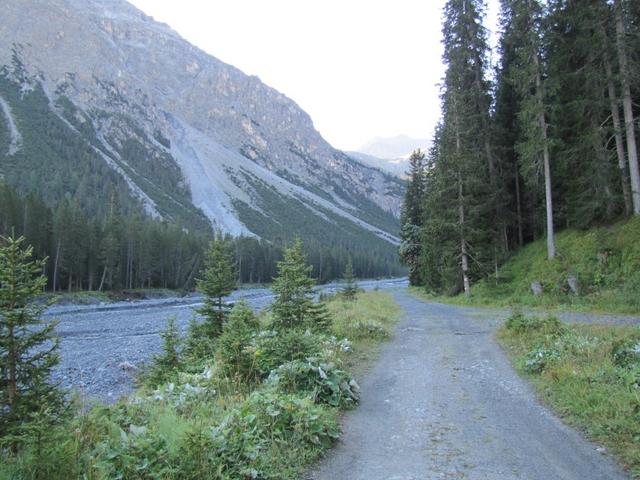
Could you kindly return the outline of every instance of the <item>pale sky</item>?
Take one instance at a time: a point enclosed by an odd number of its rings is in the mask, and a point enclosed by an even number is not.
[[[418,138],[430,138],[439,116],[439,84],[444,74],[441,58],[441,11],[445,0],[128,0],[156,20],[168,24],[187,40],[223,61],[259,78],[297,102],[312,118],[316,128],[335,147],[345,150],[355,150],[375,136],[387,137],[403,134]],[[486,24],[495,31],[497,0],[490,0],[491,7]]]

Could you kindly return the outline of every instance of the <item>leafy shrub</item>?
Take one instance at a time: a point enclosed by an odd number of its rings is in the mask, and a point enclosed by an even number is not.
[[[327,404],[336,407],[352,407],[358,402],[359,398],[360,387],[348,373],[336,367],[334,363],[327,363],[317,359],[309,359],[305,361],[298,360],[284,364],[272,371],[268,379],[268,384],[287,393],[300,392],[309,392],[314,402]]]
[[[215,384],[216,378],[215,373],[212,367],[206,367],[203,372],[197,374],[193,374],[182,372],[178,373],[176,382],[170,382],[159,386],[148,395],[135,395],[129,398],[129,405],[147,405],[157,403],[162,403],[178,409],[210,399],[216,394]]]
[[[564,330],[564,326],[562,322],[555,317],[551,316],[543,317],[536,317],[526,316],[518,312],[514,312],[507,320],[505,324],[506,329],[519,334],[530,332],[538,331],[550,334],[561,334]]]
[[[569,354],[574,356],[587,355],[591,352],[596,350],[601,347],[601,339],[597,337],[592,336],[579,332],[567,330],[553,342],[553,347],[555,350],[563,354]]]
[[[255,391],[219,424],[212,428],[195,427],[185,435],[185,442],[181,453],[180,472],[187,478],[203,478],[204,474],[217,473],[213,478],[230,479],[254,479],[281,478],[281,473],[277,464],[280,459],[271,454],[282,445],[294,452],[310,448],[327,448],[339,435],[335,414],[324,407],[316,405],[309,399],[270,390]]]
[[[298,329],[293,329],[280,332],[272,331],[261,331],[254,339],[254,343],[251,350],[253,351],[255,366],[258,375],[262,378],[266,378],[272,370],[288,362],[298,360],[304,360],[311,357],[319,357],[322,353],[324,336],[307,331],[302,331]]]
[[[630,339],[632,340],[621,341],[617,342],[612,351],[614,365],[624,368],[635,367],[640,367],[640,341],[637,339]]]
[[[549,349],[537,348],[525,354],[523,368],[526,373],[535,374],[542,373],[549,364],[560,358],[560,354],[555,350]]]
[[[273,440],[285,440],[293,438],[303,443],[328,446],[340,435],[335,417],[322,407],[315,405],[309,398],[267,390],[253,392],[236,413],[235,418],[239,423],[255,427],[255,434],[258,438]],[[244,431],[251,431],[247,427]]]

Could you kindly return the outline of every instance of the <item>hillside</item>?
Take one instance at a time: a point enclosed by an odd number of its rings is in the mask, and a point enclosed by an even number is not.
[[[92,215],[104,216],[106,206],[114,194],[126,211],[144,211],[149,216],[202,231],[214,227],[235,235],[252,235],[279,242],[296,234],[328,244],[375,251],[390,257],[397,242],[398,221],[403,185],[399,179],[362,164],[330,146],[316,131],[309,116],[284,95],[189,44],[166,25],[158,23],[123,0],[9,0],[4,3],[0,35],[0,176],[23,192],[38,191],[51,206],[62,197],[73,197]]]
[[[638,242],[640,235],[640,217],[608,227],[597,227],[587,231],[567,230],[557,234],[558,255],[553,261],[547,260],[545,240],[541,239],[526,246],[514,254],[499,271],[498,281],[493,277],[478,282],[474,288],[471,302],[502,305],[549,306],[564,306],[626,312],[640,312],[640,246]],[[542,285],[542,294],[536,296],[531,288],[534,281]],[[577,293],[573,291],[569,284],[570,277],[576,278]]]

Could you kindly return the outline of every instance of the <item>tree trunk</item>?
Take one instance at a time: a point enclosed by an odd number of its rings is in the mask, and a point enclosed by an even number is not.
[[[638,158],[634,127],[634,120],[629,78],[628,65],[625,44],[625,29],[623,21],[623,16],[621,0],[615,0],[615,13],[618,55],[619,59],[622,88],[622,99],[624,114],[628,157],[630,177],[633,212],[636,215],[640,215],[640,173],[638,163]]]
[[[55,258],[54,262],[53,283],[53,292],[56,292],[57,285],[58,269],[60,253],[61,248],[61,244],[60,240],[58,240],[56,250]]]
[[[9,408],[12,413],[14,408],[17,395],[17,360],[13,321],[9,319],[7,327],[8,346],[7,350],[8,384],[8,400]]]
[[[613,77],[611,61],[606,43],[603,52],[603,57],[608,86],[608,94],[610,102],[611,116],[612,116],[618,164],[622,186],[626,216],[631,215],[633,208],[628,173],[625,156],[624,143],[618,106],[618,101]],[[604,37],[606,40],[606,34],[601,26]]]
[[[467,243],[465,237],[465,221],[464,200],[462,178],[461,165],[458,166],[458,191],[459,213],[460,242],[461,254],[461,266],[464,292],[466,297],[471,297],[471,287],[469,275],[469,264],[467,247]],[[461,144],[458,120],[457,115],[455,116],[456,142],[456,150],[459,155]]]
[[[554,259],[556,254],[553,218],[552,190],[549,149],[548,142],[547,125],[544,110],[544,105],[542,91],[542,86],[540,68],[537,53],[533,56],[536,69],[536,94],[538,101],[539,114],[538,113],[542,139],[545,185],[546,214],[547,232],[547,243],[548,259]]]
[[[105,265],[103,272],[99,286],[98,291],[102,292],[104,284],[106,278],[107,268]]]
[[[518,243],[519,247],[522,247],[524,243],[523,238],[523,227],[521,205],[521,197],[519,177],[519,172],[518,165],[516,159],[515,166],[515,179],[516,201],[517,224],[518,232]]]

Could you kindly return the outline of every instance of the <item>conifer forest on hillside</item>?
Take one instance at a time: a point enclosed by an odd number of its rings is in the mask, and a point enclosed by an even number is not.
[[[478,0],[451,0],[446,3],[443,20],[444,61],[447,67],[441,94],[442,113],[431,150],[427,152],[416,151],[411,158],[411,172],[403,208],[401,257],[410,270],[410,282],[435,293],[470,295],[473,284],[486,277],[500,283],[500,268],[514,251],[535,240],[546,238],[547,259],[559,258],[555,237],[557,230],[580,229],[609,224],[640,214],[640,181],[637,146],[640,87],[640,3],[631,1],[501,0],[500,9],[499,59],[494,69],[490,64],[489,38],[483,23],[486,2]]]

